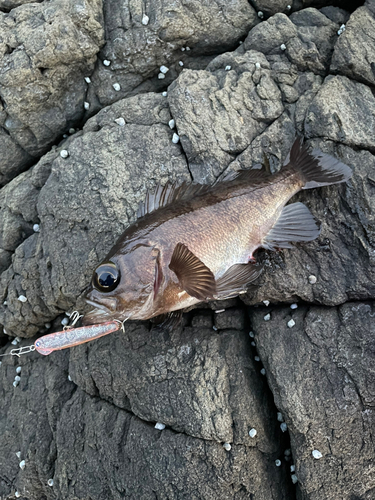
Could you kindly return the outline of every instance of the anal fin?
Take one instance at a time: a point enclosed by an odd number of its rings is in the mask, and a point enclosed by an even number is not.
[[[243,292],[244,292],[249,284],[257,279],[263,270],[263,266],[252,264],[235,264],[228,269],[221,278],[218,279],[216,283],[216,293],[214,297],[216,299],[221,299],[234,297]]]
[[[178,328],[182,321],[182,310],[178,310],[167,313],[151,318],[151,323],[154,325],[153,328],[162,329],[166,331],[170,332]]]
[[[311,241],[317,238],[320,233],[320,230],[313,216],[309,210],[304,204],[298,202],[285,206],[283,209],[280,216],[273,227],[265,237],[262,242],[263,247],[272,250],[276,248],[292,248],[291,242],[304,242]]]

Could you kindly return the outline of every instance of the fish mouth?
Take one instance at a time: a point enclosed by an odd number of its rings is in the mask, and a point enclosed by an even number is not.
[[[85,300],[87,304],[91,305],[95,307],[95,309],[100,310],[98,311],[92,311],[93,313],[98,312],[102,313],[102,311],[108,314],[110,314],[114,311],[111,311],[109,308],[102,304],[86,298]],[[90,313],[91,315],[91,312]]]
[[[110,309],[102,304],[89,299],[85,299],[86,303],[96,308],[90,311],[83,317],[82,321],[84,325],[98,323],[102,321],[106,321],[112,317],[113,313]]]

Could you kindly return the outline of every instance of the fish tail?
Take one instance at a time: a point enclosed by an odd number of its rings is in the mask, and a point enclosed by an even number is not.
[[[345,182],[352,176],[352,169],[335,158],[316,149],[309,152],[302,138],[297,138],[292,147],[285,164],[287,164],[299,172],[304,183],[303,189],[307,189]]]

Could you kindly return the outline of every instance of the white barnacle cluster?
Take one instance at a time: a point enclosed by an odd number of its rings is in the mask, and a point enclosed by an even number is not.
[[[253,438],[257,435],[257,430],[255,428],[252,428],[251,430],[250,428],[249,435],[252,439]]]
[[[164,79],[166,74],[169,70],[169,68],[164,65],[161,65],[159,69],[158,79]]]
[[[291,328],[295,326],[295,321],[292,319],[290,319],[287,324],[288,327]]]
[[[120,91],[121,89],[121,87],[119,83],[114,83],[112,86],[115,91]]]
[[[230,451],[231,449],[231,444],[226,442],[223,444],[223,448],[227,451]]]
[[[148,25],[149,21],[149,15],[148,17],[145,13],[142,18],[142,21],[141,21],[143,25],[146,25],[144,26]]]
[[[18,366],[16,369],[16,374],[13,382],[13,386],[16,387],[18,386],[21,380],[20,373],[21,375],[21,370],[22,370],[21,366]]]
[[[286,432],[287,430],[287,424],[284,422],[283,421],[280,425],[280,428],[282,432]]]
[[[272,318],[271,317],[270,313],[266,314],[264,317],[264,321],[268,321]]]
[[[172,138],[172,142],[175,144],[177,144],[179,142],[180,138],[178,134],[174,133]]]
[[[159,422],[155,424],[155,429],[160,430],[164,430],[165,428],[165,424],[161,423],[159,423]]]
[[[339,36],[344,32],[346,28],[345,24],[342,24],[337,32],[338,37]]]
[[[286,45],[285,44],[281,44],[280,47],[281,50],[284,51],[286,50]]]
[[[258,13],[257,14],[260,19],[263,19],[264,17],[264,13],[262,11],[258,11]]]
[[[323,455],[322,454],[319,450],[315,449],[312,451],[312,455],[314,459],[321,459]]]
[[[114,120],[116,124],[117,123],[120,126],[125,126],[125,122],[126,123],[123,117],[120,117]]]
[[[68,158],[69,154],[70,153],[66,150],[64,149],[60,151],[60,154],[61,158],[65,158],[64,159]]]
[[[21,294],[18,298],[19,301],[23,303],[27,302],[27,300],[26,296],[22,295]]]

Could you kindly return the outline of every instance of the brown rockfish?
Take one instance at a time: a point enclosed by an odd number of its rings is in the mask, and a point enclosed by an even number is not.
[[[212,186],[192,184],[158,186],[154,194],[148,194],[145,203],[140,207],[138,220],[127,228],[104,260],[94,272],[91,285],[85,300],[96,308],[85,317],[85,323],[98,323],[112,319],[124,320],[128,318],[144,320],[189,307],[202,301],[232,297],[246,290],[246,286],[259,276],[261,268],[254,263],[254,251],[260,247],[268,249],[291,248],[291,242],[306,242],[315,239],[320,232],[315,220],[306,206],[299,202],[286,205],[289,199],[300,190],[344,182],[352,176],[351,168],[336,159],[317,150],[309,152],[301,139],[296,139],[282,168],[276,175],[268,175],[261,169],[244,170],[231,174]]]

